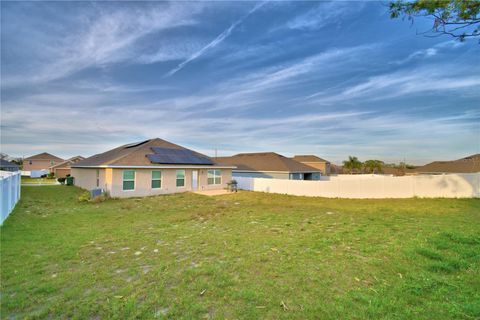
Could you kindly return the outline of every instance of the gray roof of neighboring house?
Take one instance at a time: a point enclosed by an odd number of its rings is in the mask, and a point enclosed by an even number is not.
[[[42,153],[25,158],[24,160],[50,160],[59,161],[63,161],[65,160],[49,153],[45,152],[44,152]]]
[[[80,161],[86,159],[82,156],[74,156],[62,162],[56,164],[52,166],[50,166],[50,169],[62,167],[64,167],[68,168],[73,164]]]
[[[292,159],[296,161],[303,162],[321,162],[330,163],[330,162],[317,156],[313,155],[295,155]]]
[[[265,152],[263,153],[243,153],[228,157],[217,157],[216,160],[233,165],[238,168],[233,171],[281,172],[319,172],[319,170],[276,153],[272,152]]]
[[[0,168],[6,168],[19,170],[19,166],[16,164],[3,159],[0,159]]]
[[[418,167],[412,170],[412,172],[419,173],[473,173],[480,172],[480,154],[476,154],[461,159],[450,161],[435,161],[430,163],[423,166]]]
[[[204,166],[221,166],[222,164],[215,161],[207,156],[159,138],[155,138],[139,142],[123,145],[100,154],[95,155],[75,163],[71,165],[72,168],[79,167],[88,167],[111,166],[117,167],[144,166],[162,166],[162,163],[154,163],[150,161],[148,156],[156,154],[151,148],[158,147],[167,149],[186,150],[191,152],[195,155],[210,159],[214,163],[211,165],[201,165]],[[195,165],[193,164],[172,164],[178,166]],[[172,165],[170,162],[168,165]]]

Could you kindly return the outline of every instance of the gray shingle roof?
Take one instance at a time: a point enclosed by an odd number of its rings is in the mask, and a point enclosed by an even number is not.
[[[159,138],[155,138],[139,142],[123,145],[100,154],[95,155],[78,162],[71,165],[71,167],[84,167],[107,166],[161,166],[161,163],[152,163],[147,156],[153,154],[152,147],[159,147],[172,149],[189,150],[196,154],[204,157],[208,157],[199,153]],[[214,161],[214,165],[222,165]]]
[[[319,172],[319,170],[317,169],[301,163],[273,152],[266,152],[262,153],[243,153],[228,157],[218,157],[214,159],[231,165],[237,166],[236,170],[251,171],[258,171],[263,172],[267,171],[288,172]]]

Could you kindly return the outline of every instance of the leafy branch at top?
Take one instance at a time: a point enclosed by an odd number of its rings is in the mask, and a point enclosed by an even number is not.
[[[427,36],[432,37],[443,35],[449,35],[463,42],[467,38],[480,37],[480,0],[418,0],[409,2],[400,0],[389,3],[390,14],[391,18],[405,18],[413,22],[415,17],[432,17],[434,21],[432,28],[422,33]]]

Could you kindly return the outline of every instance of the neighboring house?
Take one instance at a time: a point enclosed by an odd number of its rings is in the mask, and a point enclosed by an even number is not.
[[[247,177],[270,178],[280,179],[301,180],[320,180],[321,174],[319,170],[273,152],[266,152],[264,153],[245,153],[239,154],[229,157],[217,157],[215,159],[223,163],[229,164],[236,167],[233,171],[233,177]]]
[[[26,171],[49,170],[49,166],[50,167],[64,161],[64,159],[62,159],[51,154],[44,152],[45,153],[38,154],[24,159],[23,162],[23,170]]]
[[[18,165],[16,164],[3,159],[0,159],[0,170],[5,171],[18,171],[20,170]]]
[[[408,169],[401,168],[399,167],[395,167],[386,166],[382,167],[380,174],[383,174],[397,176],[404,176]]]
[[[425,165],[415,168],[406,174],[430,174],[453,173],[475,173],[480,172],[480,154],[476,154],[461,159],[450,161],[435,161]]]
[[[319,157],[314,155],[295,155],[292,159],[296,161],[317,169],[320,170],[321,174],[324,175],[330,175],[330,162]]]
[[[49,167],[50,172],[53,173],[56,178],[61,178],[65,177],[71,173],[71,165],[77,162],[85,159],[84,157],[80,156],[75,156],[64,161]]]
[[[340,165],[330,164],[330,174],[333,175],[343,174],[344,173],[343,170],[343,166]]]
[[[132,197],[147,196],[199,190],[212,190],[226,188],[231,179],[232,170],[233,166],[223,165],[204,155],[161,139],[156,138],[136,143],[124,145],[111,150],[85,159],[71,165],[71,176],[74,177],[75,185],[90,190],[101,187],[113,197]]]

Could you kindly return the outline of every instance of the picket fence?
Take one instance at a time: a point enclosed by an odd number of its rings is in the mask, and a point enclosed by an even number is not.
[[[0,171],[0,188],[1,192],[0,205],[1,214],[0,219],[0,225],[2,224],[12,211],[16,204],[20,198],[21,192],[21,175],[20,171],[14,172]]]
[[[277,179],[241,177],[233,177],[238,183],[238,189],[302,196],[312,196],[334,198],[408,198],[415,197],[434,198],[438,197],[451,198],[469,198],[480,197],[480,172],[471,174],[454,174],[432,175],[403,176],[399,177],[394,176],[364,175],[343,177],[339,176],[322,177],[321,181],[312,181]]]

